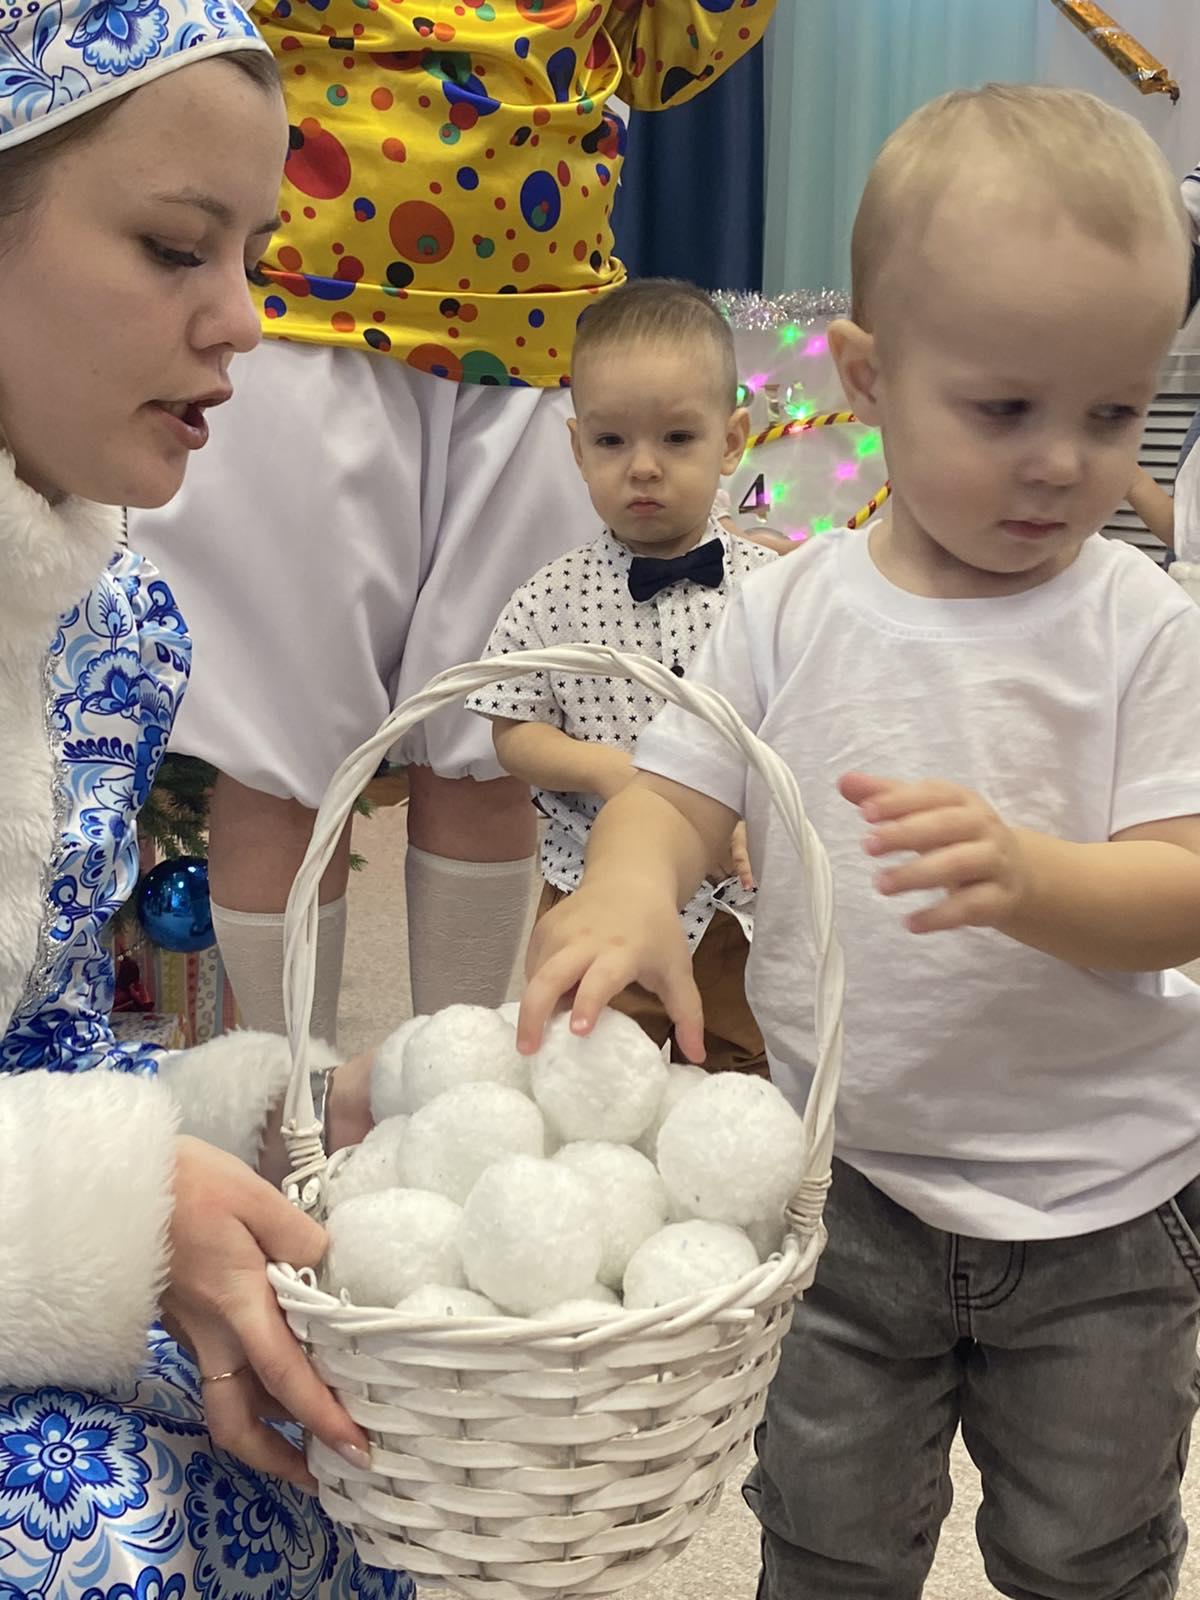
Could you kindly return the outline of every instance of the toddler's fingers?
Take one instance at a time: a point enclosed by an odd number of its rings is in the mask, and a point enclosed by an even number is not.
[[[913,813],[898,822],[884,823],[874,828],[864,839],[863,848],[869,855],[880,856],[903,852],[921,853],[947,846],[977,840],[985,828],[985,822],[979,811],[963,806],[948,806],[938,809]]]
[[[584,1037],[591,1033],[602,1010],[615,995],[628,986],[638,975],[627,952],[619,954],[611,952],[596,957],[580,980],[572,1009],[571,1032]]]
[[[1010,906],[999,886],[993,883],[975,883],[946,896],[934,905],[913,914],[905,919],[905,926],[914,934],[927,934],[967,927],[992,927],[997,925]]]
[[[885,790],[894,786],[894,780],[859,772],[850,772],[843,775],[838,781],[839,794],[852,804],[858,806]]]
[[[703,1005],[689,965],[681,970],[673,969],[666,974],[664,982],[658,991],[669,1016],[674,1024],[676,1041],[688,1060],[697,1065],[703,1064],[705,1056]]]
[[[993,881],[997,865],[994,853],[986,843],[973,842],[935,850],[879,874],[875,882],[879,892],[888,896],[923,890],[950,889]]]
[[[590,963],[591,951],[580,951],[577,947],[559,952],[537,967],[530,966],[528,980],[521,1002],[517,1026],[517,1044],[520,1054],[531,1054],[540,1047],[546,1025],[562,997],[574,988]]]

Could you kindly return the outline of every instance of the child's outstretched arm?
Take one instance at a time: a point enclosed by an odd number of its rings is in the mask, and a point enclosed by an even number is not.
[[[1174,501],[1145,469],[1139,466],[1134,479],[1127,494],[1128,503],[1142,520],[1150,532],[1170,548],[1174,548]]]
[[[659,996],[676,1027],[676,1039],[688,1058],[699,1063],[704,1057],[702,1005],[692,975],[690,954],[678,913],[723,854],[737,820],[736,814],[716,800],[669,780],[641,774],[600,812],[590,834],[583,885],[539,922],[530,941],[526,965],[528,979],[518,1023],[518,1047],[527,1054],[540,1046],[544,1026],[562,997],[573,990],[572,1032],[589,1034],[606,1002],[635,980]]]
[[[546,722],[525,722],[497,717],[492,719],[493,742],[498,760],[508,773],[533,787],[553,792],[597,794],[608,801],[632,780],[635,770],[627,752],[606,744],[585,742]]]
[[[1074,965],[1111,971],[1159,971],[1200,958],[1200,817],[1190,816],[1145,823],[1116,833],[1108,842],[1077,844],[1006,824],[979,794],[941,779],[909,783],[850,773],[840,781],[842,796],[859,807],[869,827],[863,847],[873,857],[912,852],[916,858],[882,871],[876,881],[885,896],[941,889],[945,897],[907,919],[914,933],[928,933],[968,926],[992,927],[1016,940]]]

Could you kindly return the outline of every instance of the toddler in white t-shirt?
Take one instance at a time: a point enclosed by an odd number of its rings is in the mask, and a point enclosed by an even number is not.
[[[855,223],[853,320],[834,324],[829,338],[852,409],[881,428],[894,491],[887,513],[862,533],[838,532],[750,578],[733,598],[689,675],[721,690],[796,772],[809,814],[831,857],[847,964],[846,1050],[827,1250],[786,1343],[746,1493],[764,1528],[761,1600],[917,1600],[950,1502],[948,1448],[959,1424],[984,1481],[978,1533],[992,1584],[1021,1600],[1144,1600],[1176,1593],[1186,1537],[1178,1490],[1194,1408],[1200,1277],[1200,990],[1173,969],[1200,955],[1200,739],[1193,699],[1200,672],[1200,609],[1138,550],[1094,535],[1127,491],[1157,371],[1184,307],[1189,243],[1177,189],[1158,151],[1133,120],[1088,96],[1061,90],[995,87],[950,95],[914,114],[882,150]],[[813,1067],[813,1023],[797,861],[758,781],[708,727],[668,707],[637,744],[638,777],[597,818],[582,887],[536,929],[519,1037],[530,1050],[558,998],[575,986],[575,1029],[586,1033],[607,997],[634,978],[662,995],[683,1048],[699,1056],[702,1020],[675,911],[745,815],[760,892],[747,984],[776,1082],[800,1105]]]

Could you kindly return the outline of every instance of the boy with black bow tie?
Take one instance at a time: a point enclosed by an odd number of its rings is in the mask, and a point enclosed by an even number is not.
[[[598,538],[543,568],[513,596],[491,636],[488,654],[583,642],[649,655],[682,676],[740,580],[776,557],[771,551],[727,533],[711,515],[718,485],[741,461],[748,434],[749,416],[738,404],[733,338],[727,323],[703,292],[687,283],[640,279],[599,300],[580,321],[573,361],[574,419],[570,425],[575,456],[605,530]],[[663,702],[639,686],[621,680],[536,674],[489,686],[467,704],[492,720],[496,753],[508,772],[530,784],[548,824],[540,861],[545,883],[539,915],[579,886],[588,831],[601,805],[633,778],[630,751]],[[729,877],[705,884],[681,913],[705,1007],[708,1069],[766,1072],[762,1040],[744,996],[743,974],[752,928],[754,890],[748,864],[735,840]],[[657,997],[636,985],[613,1001],[661,1044],[671,1036],[671,1023]]]

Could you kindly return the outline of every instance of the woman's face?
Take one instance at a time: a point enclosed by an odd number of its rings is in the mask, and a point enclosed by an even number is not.
[[[103,503],[155,508],[169,500],[181,485],[188,457],[208,436],[201,407],[229,396],[231,357],[258,343],[258,320],[246,282],[273,229],[288,132],[282,98],[217,57],[179,69],[135,92],[87,138],[65,148],[42,169],[33,205],[0,223],[0,429],[25,480],[50,497],[72,494]]]

